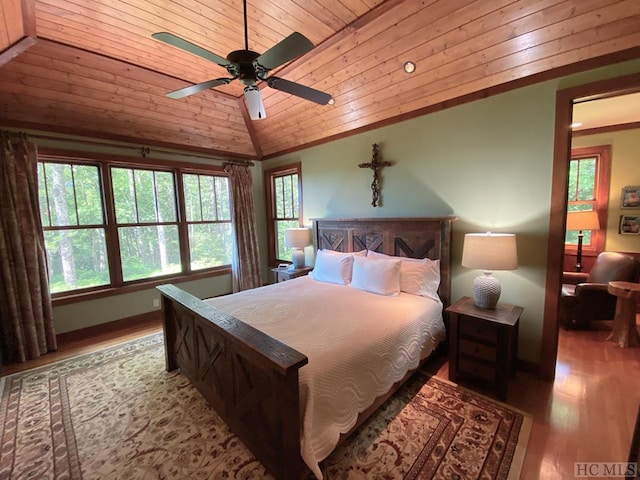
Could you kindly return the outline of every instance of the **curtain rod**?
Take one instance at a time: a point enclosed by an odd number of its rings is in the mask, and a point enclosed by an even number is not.
[[[23,132],[18,132],[7,130],[0,130],[0,134],[3,140],[15,141],[26,140],[28,139],[27,133]]]
[[[247,166],[253,166],[256,164],[252,161],[246,160],[226,160],[223,164],[222,166],[232,165]]]
[[[201,153],[186,151],[180,151],[176,149],[168,149],[159,147],[137,146],[130,144],[122,143],[124,144],[112,143],[106,141],[77,139],[70,136],[63,136],[47,135],[42,133],[28,134],[24,132],[18,132],[6,130],[9,135],[23,135],[23,138],[36,139],[58,141],[64,141],[87,145],[126,149],[138,152],[145,159],[150,155],[152,150],[159,153],[184,155],[184,156],[200,158],[224,163],[229,162],[233,162],[254,167],[255,163],[249,160],[223,158],[215,155],[206,155]],[[0,131],[5,132],[5,130]]]

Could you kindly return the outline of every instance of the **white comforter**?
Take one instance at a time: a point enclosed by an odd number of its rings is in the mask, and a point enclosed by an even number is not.
[[[302,418],[301,449],[302,458],[318,478],[323,478],[318,463],[328,456],[338,443],[340,434],[348,431],[356,422],[358,414],[370,406],[377,397],[385,393],[411,369],[417,367],[420,359],[428,355],[446,335],[442,317],[442,304],[426,298],[403,293],[396,297],[378,295],[343,286],[315,281],[307,276],[257,289],[206,300],[212,305],[253,326],[308,356],[309,363],[300,370],[300,397]]]

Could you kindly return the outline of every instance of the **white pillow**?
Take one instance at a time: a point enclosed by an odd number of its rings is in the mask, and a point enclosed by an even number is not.
[[[399,295],[400,291],[400,273],[401,263],[399,260],[387,259],[376,259],[359,256],[354,258],[351,286],[358,289],[382,295],[395,296]]]
[[[416,259],[405,257],[399,257],[391,256],[372,251],[368,251],[367,256],[370,258],[385,259],[397,259],[401,261],[401,283],[400,287],[402,292],[418,295],[433,299],[440,302],[438,291],[440,280],[440,260],[422,259]]]
[[[367,254],[367,250],[362,250],[358,252],[341,252],[328,249],[321,250],[328,254],[335,255],[339,255],[346,256],[344,255],[359,256],[366,256]]]
[[[312,272],[313,279],[319,281],[343,285],[347,285],[351,282],[353,258],[353,254],[335,254],[338,252],[328,253],[331,251],[325,250],[319,250],[316,255],[314,268]]]

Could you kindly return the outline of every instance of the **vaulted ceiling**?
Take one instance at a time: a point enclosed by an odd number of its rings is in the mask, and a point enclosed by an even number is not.
[[[239,0],[2,0],[0,11],[0,126],[85,136],[246,158],[266,158],[410,117],[468,98],[476,98],[499,90],[626,59],[640,57],[640,1],[631,0],[248,0],[248,47],[261,54],[296,30],[316,44],[316,48],[276,70],[278,76],[330,93],[336,104],[321,106],[260,84],[268,118],[252,122],[247,113],[241,84],[237,81],[175,101],[164,96],[167,92],[226,75],[225,70],[214,63],[152,39],[151,33],[162,31],[173,33],[223,57],[233,50],[244,49],[243,2]],[[402,64],[409,59],[418,65],[413,75],[403,72]]]

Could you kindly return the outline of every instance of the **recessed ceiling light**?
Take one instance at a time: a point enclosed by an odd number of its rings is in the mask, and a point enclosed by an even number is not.
[[[575,129],[580,127],[584,124],[581,122],[575,122],[570,125],[571,130],[572,129]]]
[[[407,73],[412,73],[414,72],[416,68],[416,64],[415,63],[411,61],[408,61],[403,64],[403,70]]]

